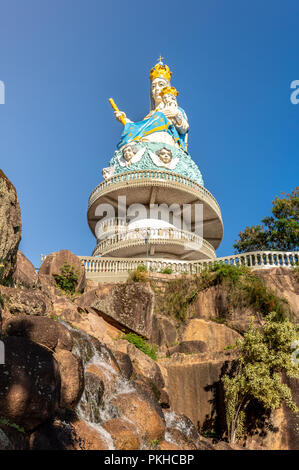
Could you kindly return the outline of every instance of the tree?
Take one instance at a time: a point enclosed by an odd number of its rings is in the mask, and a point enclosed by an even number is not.
[[[272,203],[272,216],[266,217],[262,220],[262,225],[258,225],[246,227],[244,231],[239,233],[239,238],[233,246],[237,253],[252,251],[266,250],[289,251],[297,250],[299,246],[299,187],[296,187],[291,194],[284,195],[284,192],[282,198],[276,197]]]
[[[278,409],[284,401],[293,412],[299,411],[292,398],[291,390],[282,380],[282,373],[289,377],[299,378],[299,366],[292,356],[293,350],[292,344],[298,339],[298,332],[296,326],[288,320],[277,321],[277,315],[273,312],[266,317],[264,326],[262,331],[255,327],[252,322],[243,339],[237,341],[240,355],[238,359],[237,369],[234,376],[225,375],[222,380],[224,384],[226,409],[226,418],[229,442],[233,443],[243,435],[247,405],[253,400],[258,400],[266,410]]]

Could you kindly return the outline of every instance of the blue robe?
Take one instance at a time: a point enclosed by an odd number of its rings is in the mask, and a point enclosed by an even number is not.
[[[157,111],[149,118],[138,122],[125,124],[121,137],[121,139],[117,147],[119,149],[123,146],[131,142],[138,142],[142,138],[155,132],[166,132],[170,134],[183,150],[186,150],[186,145],[185,138],[186,134],[180,134],[177,130],[175,126],[171,123],[161,111]],[[182,108],[178,108],[182,113],[185,119],[186,115]]]

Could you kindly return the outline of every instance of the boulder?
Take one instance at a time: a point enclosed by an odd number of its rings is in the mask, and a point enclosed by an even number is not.
[[[38,273],[38,276],[37,287],[45,294],[51,299],[61,296],[62,292],[61,291],[53,282],[53,277],[49,275],[45,274]]]
[[[3,327],[3,331],[6,335],[26,338],[52,350],[61,349],[71,351],[73,346],[72,335],[66,327],[58,322],[45,317],[32,317],[25,315],[19,315],[19,316],[11,318],[4,323]]]
[[[2,273],[1,274],[2,279],[10,279],[15,269],[18,248],[21,238],[21,232],[22,228],[21,219],[21,214],[16,189],[1,169],[0,172],[0,202],[1,200],[0,209],[0,264],[5,265],[1,269]]]
[[[132,362],[129,355],[120,351],[114,351],[114,355],[120,368],[121,374],[128,380],[130,379],[133,373],[133,367]]]
[[[155,314],[153,317],[151,335],[150,339],[151,343],[157,344],[157,345],[161,346],[165,345],[169,347],[173,345],[178,339],[178,332],[176,327],[173,321],[167,318]]]
[[[88,365],[86,371],[95,375],[103,382],[105,391],[109,396],[116,392],[119,384],[120,379],[120,375],[110,366],[106,363],[103,362],[102,364],[92,364]]]
[[[32,430],[52,416],[55,412],[59,405],[60,383],[60,377],[58,365],[49,350],[24,338],[8,336],[1,338],[5,346],[5,364],[0,366],[0,416],[11,422],[23,426],[27,431]]]
[[[0,286],[0,293],[3,298],[6,310],[12,315],[18,315],[23,314],[28,315],[47,316],[51,316],[53,313],[52,304],[49,298],[42,292],[38,289],[30,289],[22,288],[22,289]]]
[[[163,377],[158,364],[152,359],[147,355],[137,348],[132,344],[128,343],[127,350],[128,355],[129,355],[133,365],[136,370],[141,374],[152,382],[158,389],[162,389],[165,385]]]
[[[66,264],[71,265],[78,274],[78,278],[75,290],[80,293],[84,289],[85,283],[85,270],[79,258],[68,250],[60,250],[62,251],[52,253],[47,256],[39,270],[39,274],[45,274],[51,276],[52,284],[55,285],[54,274],[61,274],[61,268]]]
[[[75,450],[80,450],[78,449],[87,450],[107,450],[111,449],[111,444],[109,441],[107,434],[103,432],[99,426],[87,424],[84,420],[79,420],[72,423],[76,437],[80,442],[74,446]]]
[[[81,318],[81,314],[79,312],[77,305],[68,298],[64,296],[59,296],[61,297],[56,296],[53,300],[53,314],[58,317],[70,323],[79,322],[80,322]]]
[[[215,352],[224,350],[225,347],[235,344],[237,339],[241,339],[242,338],[240,334],[228,327],[222,324],[212,321],[208,321],[201,319],[192,319],[188,323],[183,335],[183,341],[186,342],[195,341],[199,341],[204,342],[209,350]]]
[[[165,438],[174,443],[184,450],[196,450],[198,446],[200,438],[199,434],[191,420],[186,416],[182,414],[178,414],[174,412],[169,410],[165,410],[164,415],[166,423],[166,427]]]
[[[101,407],[103,404],[103,398],[105,390],[104,382],[99,375],[92,372],[85,372],[84,379],[85,384],[83,394],[79,406],[82,414],[88,419],[93,422],[101,422],[100,411]]]
[[[27,288],[33,288],[37,286],[38,281],[38,277],[35,269],[33,265],[24,255],[19,249],[17,255],[16,263],[16,267],[13,276],[13,282],[16,287],[23,286]]]
[[[171,442],[174,442],[180,449],[192,451],[193,450],[197,450],[197,448],[196,444],[189,439],[188,438],[183,432],[176,428],[170,428],[172,429],[168,429],[165,435],[167,440],[171,440]]]
[[[139,373],[134,369],[131,381],[132,385],[133,383],[134,388],[140,396],[142,396],[147,399],[158,409],[160,405],[159,406],[159,401],[161,393],[159,389],[149,380],[146,377]]]
[[[92,336],[88,335],[82,331],[78,329],[72,329],[71,332],[74,343],[72,352],[82,359],[84,367],[91,362],[94,364],[97,363],[106,364],[110,369],[115,371],[118,375],[120,373],[120,369],[114,356],[110,349],[96,338]]]
[[[112,399],[111,402],[119,411],[122,417],[129,419],[137,428],[140,436],[145,440],[149,442],[152,440],[159,440],[164,436],[165,428],[165,424],[163,416],[159,413],[153,404],[149,400],[135,392],[128,393],[119,394]]]
[[[80,399],[84,389],[84,372],[81,359],[73,355],[70,351],[64,350],[58,350],[54,356],[59,366],[59,370],[61,379],[60,398],[60,404],[61,408],[74,409],[78,403]]]
[[[111,346],[114,344],[114,340],[119,337],[120,331],[116,328],[108,323],[92,309],[81,309],[81,307],[77,307],[74,303],[66,305],[67,309],[63,310],[61,308],[63,304],[54,302],[53,308],[57,312],[59,317],[71,324],[75,327],[96,338],[101,342]],[[57,304],[59,310],[56,310]]]
[[[106,434],[100,427],[92,426],[80,419],[74,418],[71,422],[67,421],[61,421],[57,419],[42,426],[30,435],[30,449],[33,450],[108,450],[112,447]]]
[[[108,420],[101,426],[111,435],[116,450],[139,450],[139,439],[138,434],[134,425],[130,422],[122,418],[116,418]]]
[[[147,338],[151,337],[152,325],[152,319],[154,300],[154,295],[149,286],[142,283],[122,283],[106,285],[102,288],[96,291],[97,298],[90,306],[98,312],[104,319],[119,329],[127,332],[132,331]],[[90,298],[96,292],[90,291],[86,294],[86,298]],[[84,306],[83,301],[79,303],[82,308]],[[84,305],[88,307],[87,303]]]

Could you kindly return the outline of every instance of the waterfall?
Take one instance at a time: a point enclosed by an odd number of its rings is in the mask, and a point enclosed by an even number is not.
[[[76,330],[69,325],[63,322],[67,328],[71,331],[74,343],[72,353],[81,358],[84,369],[85,384],[83,393],[79,402],[76,408],[76,412],[79,418],[83,420],[91,427],[101,434],[108,443],[110,450],[114,450],[114,445],[111,436],[100,424],[111,419],[120,417],[118,410],[111,402],[117,395],[131,392],[135,390],[128,380],[116,371],[116,361],[109,349],[104,345],[81,330]],[[93,372],[98,369],[100,373],[99,377],[95,374],[87,373],[90,366],[94,367]],[[101,375],[104,380],[101,380]]]

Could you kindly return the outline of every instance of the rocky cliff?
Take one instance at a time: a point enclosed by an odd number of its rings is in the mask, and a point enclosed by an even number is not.
[[[3,280],[8,278],[12,275],[15,266],[18,247],[21,237],[21,214],[17,194],[15,188],[3,172],[0,169],[0,263],[3,267],[1,276]]]
[[[152,273],[146,283],[98,284],[87,281],[79,259],[69,251],[63,250],[48,256],[37,274],[29,260],[17,249],[21,234],[20,213],[15,190],[4,174],[0,174],[1,205],[0,210],[0,247],[5,271],[0,288],[2,303],[2,321],[1,340],[5,346],[5,363],[0,366],[0,449],[118,449],[122,450],[145,449],[178,450],[231,449],[226,440],[224,393],[221,377],[234,366],[238,352],[231,347],[245,331],[253,314],[258,325],[263,321],[262,309],[269,302],[283,302],[279,305],[298,319],[298,283],[292,270],[280,268],[256,272],[267,286],[289,302],[280,301],[266,290],[265,304],[247,303],[237,290],[230,291],[225,284],[214,285],[204,284],[202,280]],[[299,448],[298,417],[283,408],[259,422],[260,427],[248,432],[239,444],[245,448],[266,449],[294,449]],[[294,397],[298,402],[298,383],[294,380],[290,382]],[[68,277],[68,269],[77,275]]]

